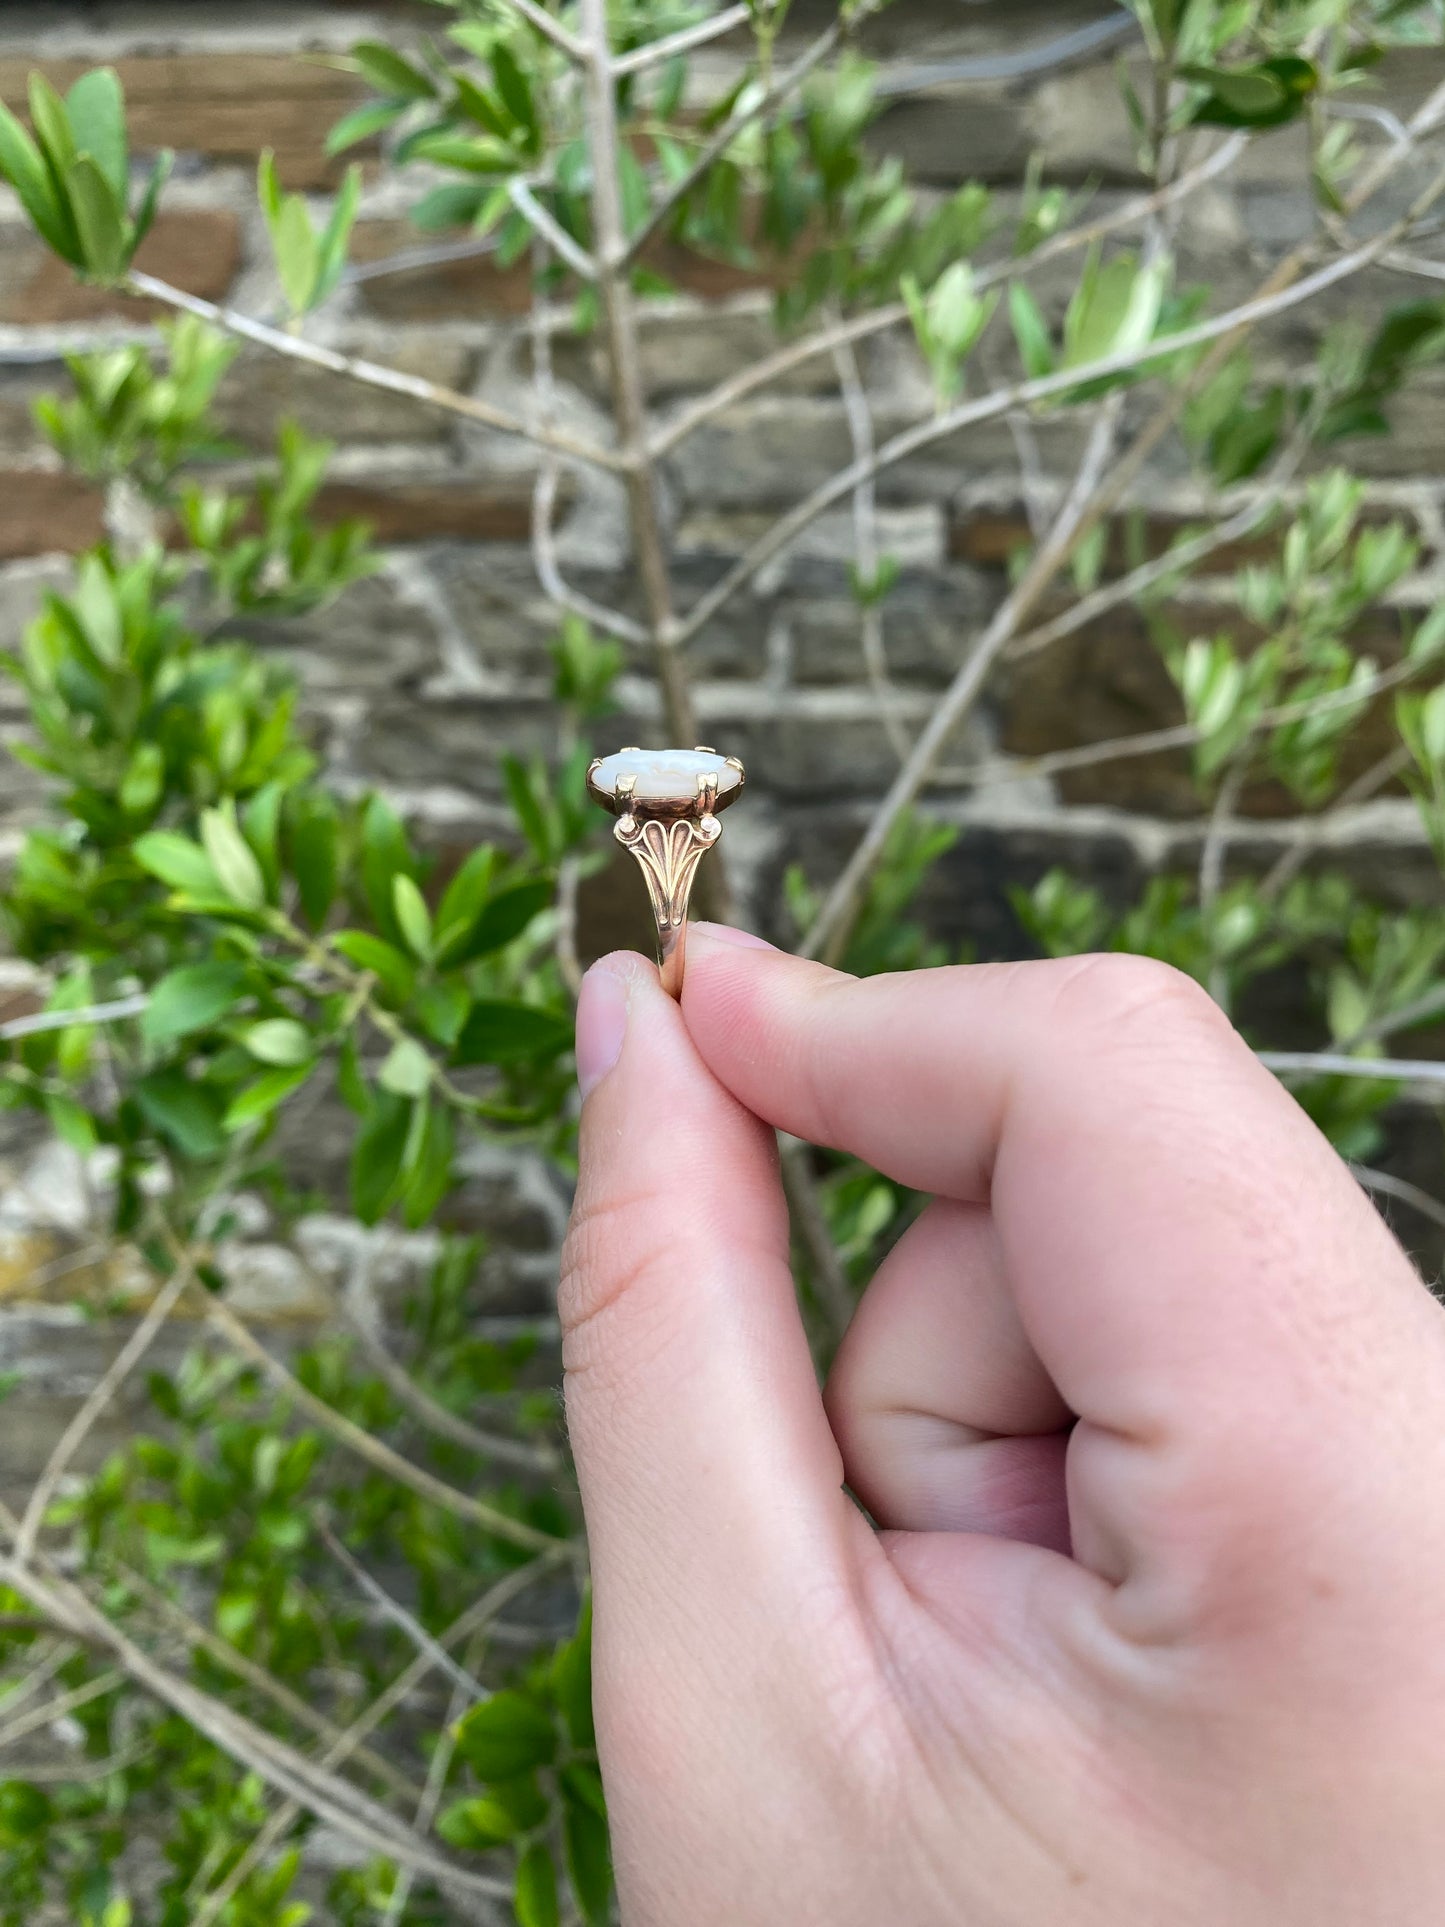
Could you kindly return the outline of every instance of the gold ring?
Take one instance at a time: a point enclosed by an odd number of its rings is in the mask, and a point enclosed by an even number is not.
[[[689,899],[698,864],[722,833],[717,814],[738,798],[744,783],[743,764],[735,757],[723,757],[706,745],[692,749],[643,751],[633,746],[592,762],[586,776],[590,795],[617,818],[614,835],[635,856],[643,871],[655,919],[662,986],[676,999],[681,999]]]

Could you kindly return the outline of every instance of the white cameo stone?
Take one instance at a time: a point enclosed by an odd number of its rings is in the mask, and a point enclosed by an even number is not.
[[[633,794],[638,801],[665,802],[685,802],[696,795],[698,777],[716,775],[718,796],[722,797],[738,787],[742,779],[741,772],[716,753],[690,749],[643,750],[630,748],[605,757],[591,774],[594,787],[605,795],[615,795],[618,779],[630,775],[636,778]]]

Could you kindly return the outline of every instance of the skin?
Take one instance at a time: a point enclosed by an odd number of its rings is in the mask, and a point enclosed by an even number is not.
[[[619,954],[593,967],[579,1009],[581,1176],[562,1289],[568,1410],[593,1552],[597,1719],[626,1927],[1409,1927],[1445,1917],[1445,1318],[1343,1164],[1201,990],[1161,965],[1120,957],[950,969],[858,981],[705,925],[694,927],[680,1010],[641,958]],[[795,1304],[773,1128],[849,1152],[935,1199],[879,1268],[820,1396]]]

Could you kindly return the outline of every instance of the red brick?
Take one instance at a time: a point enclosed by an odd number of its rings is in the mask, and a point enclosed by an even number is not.
[[[489,483],[473,477],[454,480],[335,482],[325,485],[318,498],[317,515],[324,523],[357,516],[370,524],[378,544],[399,544],[443,540],[518,542],[528,540],[531,511],[530,492],[504,483]]]
[[[295,188],[320,188],[337,178],[341,164],[326,157],[323,144],[330,127],[369,91],[361,79],[313,58],[276,54],[179,52],[121,58],[114,63],[126,92],[132,144],[139,153],[169,147],[253,166],[261,148],[274,148],[282,181]],[[29,71],[37,67],[62,91],[94,62],[81,59],[38,61],[15,56],[0,60],[0,101],[23,111]]]
[[[23,469],[0,470],[0,561],[53,552],[76,553],[96,543],[104,534],[102,493],[64,473]]]
[[[112,290],[83,282],[28,229],[0,229],[0,256],[6,264],[0,283],[0,322],[23,325],[83,322],[116,316],[142,318],[159,311],[155,304],[130,300]],[[179,209],[161,213],[138,253],[137,267],[202,298],[220,301],[226,297],[241,263],[241,239],[237,217],[227,210]]]

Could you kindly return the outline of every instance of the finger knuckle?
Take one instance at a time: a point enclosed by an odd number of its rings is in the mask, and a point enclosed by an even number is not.
[[[1228,1019],[1203,987],[1185,972],[1158,959],[1128,954],[1100,953],[1069,960],[1059,968],[1056,1008],[1061,1021],[1070,1028],[1103,1029],[1115,1035],[1131,1032],[1184,1036],[1207,1032],[1219,1035],[1231,1032]]]

